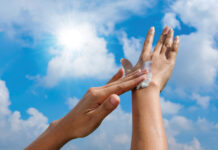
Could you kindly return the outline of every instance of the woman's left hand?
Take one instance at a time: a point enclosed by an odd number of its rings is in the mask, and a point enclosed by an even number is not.
[[[152,77],[151,84],[156,86],[160,91],[164,88],[170,77],[172,73],[175,63],[179,45],[179,39],[178,35],[173,41],[174,33],[174,31],[170,28],[169,27],[165,27],[162,33],[156,46],[155,47],[153,53],[152,51],[151,53],[154,36],[155,31],[153,26],[148,32],[147,36],[145,40],[141,54],[137,63],[134,67],[132,66],[131,62],[127,59],[121,59],[121,62],[124,68],[127,75],[132,72],[136,70],[136,69],[143,68],[145,63],[148,61],[152,61],[151,69]]]

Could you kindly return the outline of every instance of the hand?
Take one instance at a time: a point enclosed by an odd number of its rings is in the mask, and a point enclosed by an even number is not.
[[[154,35],[154,27],[152,27],[148,32],[147,36],[145,40],[143,48],[137,64],[133,67],[130,61],[126,59],[121,59],[121,62],[124,68],[127,75],[135,70],[139,69],[144,67],[144,63],[148,61],[152,61],[151,71],[152,73],[152,79],[150,83],[158,87],[161,92],[165,86],[170,77],[175,64],[176,58],[177,53],[179,45],[179,37],[176,37],[173,42],[174,31],[168,27],[165,27],[153,52],[151,53],[152,46]]]
[[[66,116],[61,119],[56,121],[52,124],[51,128],[57,128],[62,129],[62,131],[67,137],[68,140],[76,138],[84,137],[88,135],[94,131],[101,123],[103,119],[115,109],[118,105],[120,101],[119,95],[125,92],[134,88],[142,81],[146,78],[146,71],[142,71],[138,70],[134,72],[123,78],[121,78],[123,74],[123,68],[104,86],[100,87],[94,87],[89,89],[80,101],[71,112],[69,112]]]

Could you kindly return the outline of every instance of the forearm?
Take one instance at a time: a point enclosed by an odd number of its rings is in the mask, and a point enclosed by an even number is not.
[[[167,150],[168,148],[166,136],[163,124],[161,111],[160,100],[160,91],[158,87],[152,84],[148,87],[143,89],[138,90],[134,90],[132,93],[132,103],[133,125],[131,150]]]
[[[71,139],[65,134],[68,133],[63,130],[65,130],[63,126],[59,125],[58,124],[58,127],[56,123],[52,123],[35,141],[28,146],[25,150],[52,150],[58,150]]]

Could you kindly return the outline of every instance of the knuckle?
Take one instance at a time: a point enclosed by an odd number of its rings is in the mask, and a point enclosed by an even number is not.
[[[164,39],[162,35],[159,40],[159,43],[163,43],[164,41]]]
[[[142,55],[141,60],[143,63],[146,62],[146,57],[143,56]]]
[[[167,42],[163,45],[167,48],[170,48],[171,46],[172,45],[168,42]]]
[[[88,92],[91,96],[95,97],[99,97],[98,96],[97,88],[95,87],[93,87],[89,89]]]
[[[145,45],[150,45],[152,42],[153,41],[149,38],[147,39],[146,40],[144,45],[147,46]]]
[[[92,113],[86,113],[86,120],[90,121],[91,120],[94,118],[94,114]]]
[[[118,93],[123,93],[124,91],[123,87],[121,85],[117,85],[117,87],[116,88]]]

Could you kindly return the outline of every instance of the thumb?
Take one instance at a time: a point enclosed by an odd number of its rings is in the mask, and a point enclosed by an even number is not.
[[[98,117],[98,120],[101,121],[109,114],[119,105],[120,101],[120,99],[118,95],[114,94],[113,94],[107,98],[100,106],[100,107],[97,108],[96,113]]]
[[[126,74],[130,73],[133,67],[131,63],[128,59],[123,59],[123,57],[120,61],[123,67],[124,67],[125,73]]]

